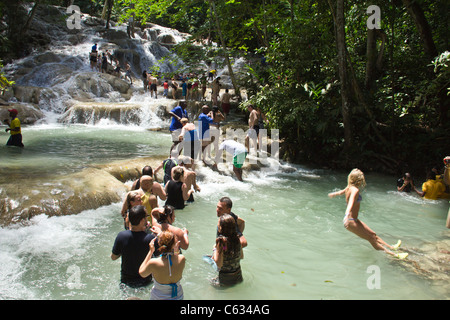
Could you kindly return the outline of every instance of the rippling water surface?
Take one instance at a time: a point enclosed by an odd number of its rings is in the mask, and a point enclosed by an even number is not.
[[[176,226],[188,228],[191,243],[190,248],[184,252],[187,260],[182,283],[186,299],[450,299],[448,272],[429,274],[421,262],[424,257],[433,255],[433,251],[423,251],[424,246],[439,243],[449,250],[449,230],[444,227],[449,202],[441,201],[425,201],[413,195],[400,194],[394,191],[397,177],[372,174],[366,174],[367,188],[362,192],[363,200],[359,217],[390,244],[402,239],[404,248],[410,252],[410,259],[406,262],[396,260],[372,249],[369,243],[346,231],[342,224],[345,207],[345,198],[328,199],[327,194],[335,189],[345,187],[347,172],[337,172],[284,164],[290,173],[274,172],[269,169],[246,173],[245,182],[238,182],[233,177],[221,175],[203,167],[198,172],[201,192],[195,194],[196,202],[176,212]],[[76,215],[59,217],[36,216],[26,224],[0,228],[0,299],[124,299],[132,295],[147,300],[151,288],[124,291],[119,288],[120,260],[111,261],[110,254],[115,237],[123,228],[120,212],[120,203],[99,208]],[[44,176],[56,171],[62,174],[79,170],[92,164],[150,155],[160,156],[166,154],[171,138],[166,134],[122,127],[56,126],[27,127],[23,130],[26,147],[22,152],[3,147],[0,157],[2,175],[7,178],[25,171],[30,175]],[[217,223],[215,208],[220,196],[230,196],[234,202],[233,211],[246,220],[245,235],[249,244],[244,250],[245,257],[242,263],[244,282],[236,287],[219,290],[209,284],[209,280],[215,276],[213,269],[202,260],[202,255],[212,253]],[[378,272],[377,282],[373,282],[374,269]]]

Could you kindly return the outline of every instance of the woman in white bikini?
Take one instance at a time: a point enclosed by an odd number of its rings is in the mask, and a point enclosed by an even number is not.
[[[396,245],[392,246],[383,241],[381,238],[364,223],[358,219],[359,210],[362,199],[360,192],[360,188],[363,188],[366,184],[364,175],[362,171],[358,169],[353,169],[348,176],[348,184],[346,188],[342,190],[327,194],[331,198],[345,194],[347,205],[345,216],[343,221],[345,228],[362,238],[370,242],[371,245],[377,250],[381,250],[400,259],[406,258],[408,254],[406,253],[395,253],[390,250],[396,250],[401,246],[401,241],[399,240]]]
[[[158,249],[160,256],[152,259],[152,256],[155,250],[154,239],[150,242],[150,248],[149,252],[139,268],[139,273],[143,278],[148,277],[151,273],[153,276],[154,284],[151,291],[151,300],[183,300],[183,290],[180,282],[185,265],[185,258],[182,254],[178,254],[180,241],[176,242],[176,238],[172,232],[168,231],[164,231],[157,236],[159,248]]]

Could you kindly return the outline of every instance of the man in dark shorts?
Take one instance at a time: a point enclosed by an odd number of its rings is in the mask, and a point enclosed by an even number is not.
[[[149,79],[148,83],[150,87],[151,98],[152,96],[153,98],[153,93],[156,99],[157,97],[157,83],[158,81],[156,77],[152,75],[149,75]]]

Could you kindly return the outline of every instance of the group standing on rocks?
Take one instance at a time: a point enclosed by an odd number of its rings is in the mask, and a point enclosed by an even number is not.
[[[144,93],[150,92],[151,97],[158,98],[158,87],[162,87],[163,95],[164,98],[169,98],[169,91],[170,89],[172,99],[177,99],[177,93],[179,88],[181,88],[181,95],[183,100],[189,100],[206,101],[206,95],[208,84],[210,84],[211,94],[211,100],[213,105],[217,106],[221,104],[225,114],[228,114],[230,109],[230,100],[231,96],[227,88],[220,98],[220,92],[222,85],[220,76],[218,76],[215,69],[203,74],[193,73],[170,75],[164,75],[160,72],[143,70],[142,75],[143,87]],[[116,56],[108,50],[104,52],[100,53],[97,44],[94,44],[89,53],[89,62],[92,71],[111,74],[130,82],[133,86],[133,72],[129,61],[124,62],[125,66],[123,67]]]

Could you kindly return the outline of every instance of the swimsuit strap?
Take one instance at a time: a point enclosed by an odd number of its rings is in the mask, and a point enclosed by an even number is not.
[[[178,285],[175,283],[171,283],[168,285],[170,285],[172,290],[171,295],[172,298],[175,298],[178,294]]]
[[[172,290],[171,295],[172,298],[176,297],[178,294],[178,287],[176,283],[171,283],[168,285],[170,285]],[[172,258],[171,260],[172,253],[166,253],[165,255],[167,256],[169,264],[169,275],[170,277],[172,276],[171,269],[172,264],[173,266]]]
[[[169,265],[169,276],[172,276],[171,269],[173,263],[172,262],[171,255],[173,254],[169,253],[167,254],[166,255],[168,259]]]
[[[176,166],[178,165],[176,160],[172,159],[169,158],[169,160],[168,158],[165,162],[164,160],[163,169],[165,172],[166,165],[168,161],[172,161],[175,165]]]
[[[172,253],[164,253],[160,255],[162,257],[167,256],[169,264],[169,276],[172,276],[171,270],[171,266],[173,265],[171,257]]]

